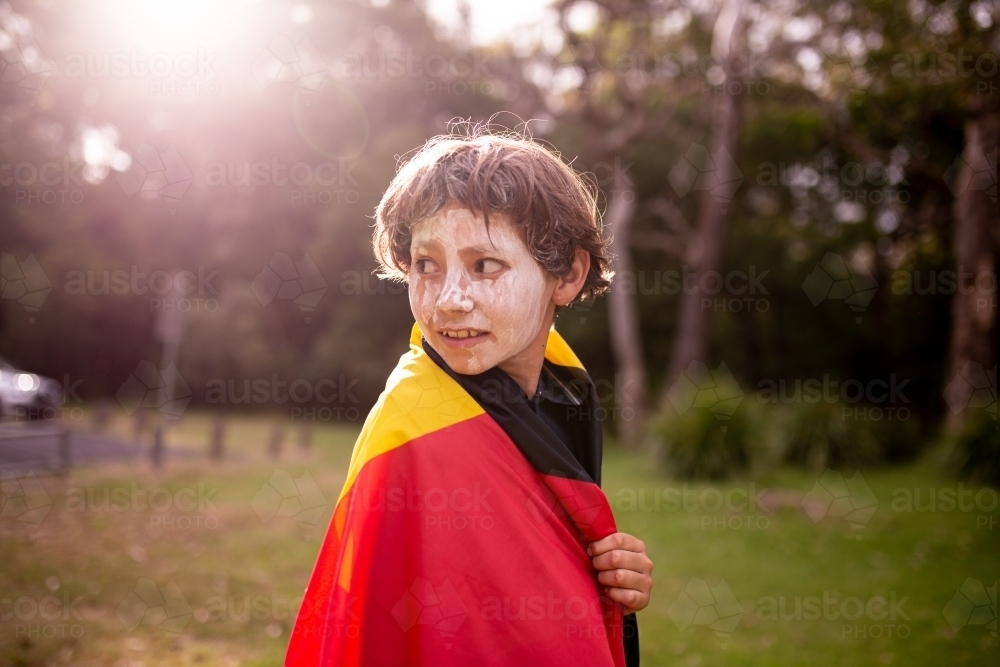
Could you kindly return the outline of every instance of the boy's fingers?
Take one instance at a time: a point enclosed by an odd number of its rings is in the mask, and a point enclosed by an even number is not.
[[[637,591],[611,587],[605,590],[607,597],[616,602],[620,603],[626,607],[626,613],[631,613],[643,609],[648,603],[648,596]]]
[[[596,570],[608,570],[625,569],[634,571],[646,575],[650,575],[652,570],[652,563],[648,557],[643,553],[639,553],[615,549],[601,554],[591,559]]]
[[[593,557],[615,549],[637,552],[645,552],[645,547],[644,543],[634,536],[624,533],[618,532],[596,541],[592,543],[588,546],[588,554]]]
[[[649,588],[651,588],[651,579],[647,576],[631,570],[617,569],[619,570],[612,570],[602,571],[598,573],[598,581],[605,586],[631,590],[647,593]]]

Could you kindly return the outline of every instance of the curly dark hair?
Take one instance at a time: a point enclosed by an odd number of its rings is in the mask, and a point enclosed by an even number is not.
[[[433,137],[401,166],[376,209],[373,248],[383,278],[406,281],[410,266],[411,226],[437,213],[450,203],[457,203],[482,216],[488,229],[490,214],[505,216],[524,232],[529,251],[544,269],[559,278],[569,275],[577,249],[588,251],[591,260],[589,272],[577,302],[608,291],[613,273],[600,218],[597,211],[596,188],[557,155],[531,138],[511,133],[497,134],[480,131],[469,136],[450,134]]]

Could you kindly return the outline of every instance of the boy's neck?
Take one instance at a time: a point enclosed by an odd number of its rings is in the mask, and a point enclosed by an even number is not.
[[[520,353],[499,364],[498,367],[505,372],[519,385],[529,398],[533,397],[537,390],[543,366],[548,337],[552,324],[552,319],[548,319],[548,323],[543,326],[531,343]]]

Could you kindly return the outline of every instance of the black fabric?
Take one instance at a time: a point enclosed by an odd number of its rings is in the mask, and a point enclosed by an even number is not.
[[[598,404],[593,383],[587,373],[581,369],[560,366],[546,360],[543,365],[537,392],[529,402],[530,406],[570,450],[595,483],[601,485],[602,433],[601,424],[594,411]]]
[[[596,409],[599,405],[594,384],[584,369],[562,366],[545,359],[536,395],[530,398],[508,374],[497,367],[477,375],[465,375],[454,372],[423,338],[422,348],[436,364],[474,398],[514,441],[533,467],[541,473],[600,484],[603,440],[601,423]],[[623,638],[626,667],[639,667],[639,641],[636,614],[623,616]]]
[[[636,613],[623,615],[623,635],[625,659],[626,667],[639,667],[640,662],[639,643],[639,637]]]
[[[569,437],[576,446],[571,446],[553,430],[539,414],[523,390],[507,373],[496,367],[475,375],[465,375],[454,372],[424,339],[423,348],[434,362],[468,392],[514,441],[533,467],[541,473],[577,480],[599,483],[602,441],[600,423],[595,419],[596,391],[587,374],[581,370],[558,366],[546,361],[550,386],[565,386],[568,391],[581,392],[584,396],[580,407],[587,406],[587,410],[580,414],[586,417],[564,422]],[[575,405],[563,405],[561,409],[553,408],[552,419],[558,419],[560,410],[565,417]],[[572,403],[575,398],[564,391],[564,400]],[[575,383],[571,385],[566,382],[572,376]],[[564,371],[577,371],[571,374]]]

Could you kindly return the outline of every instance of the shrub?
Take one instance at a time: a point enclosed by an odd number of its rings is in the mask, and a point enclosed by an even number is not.
[[[891,419],[885,419],[872,423],[871,429],[877,441],[878,447],[878,456],[880,460],[888,464],[899,464],[908,462],[913,460],[923,453],[928,438],[921,435],[927,431],[927,426],[921,423],[916,414],[911,414],[907,420]]]
[[[946,463],[953,473],[963,478],[1000,487],[1000,431],[997,420],[984,410],[976,410],[970,414],[960,428],[945,436],[945,457]]]
[[[654,438],[659,446],[666,467],[676,478],[720,480],[749,470],[752,460],[754,431],[748,409],[739,408],[727,419],[721,419],[708,409],[692,408],[680,414],[668,409],[669,413],[656,420],[653,429]]]
[[[847,467],[860,467],[877,462],[880,458],[880,449],[875,431],[867,422],[845,418],[844,405],[839,402],[819,402],[798,404],[788,423],[788,433],[786,437],[785,459],[788,463],[817,472],[830,468]]]

